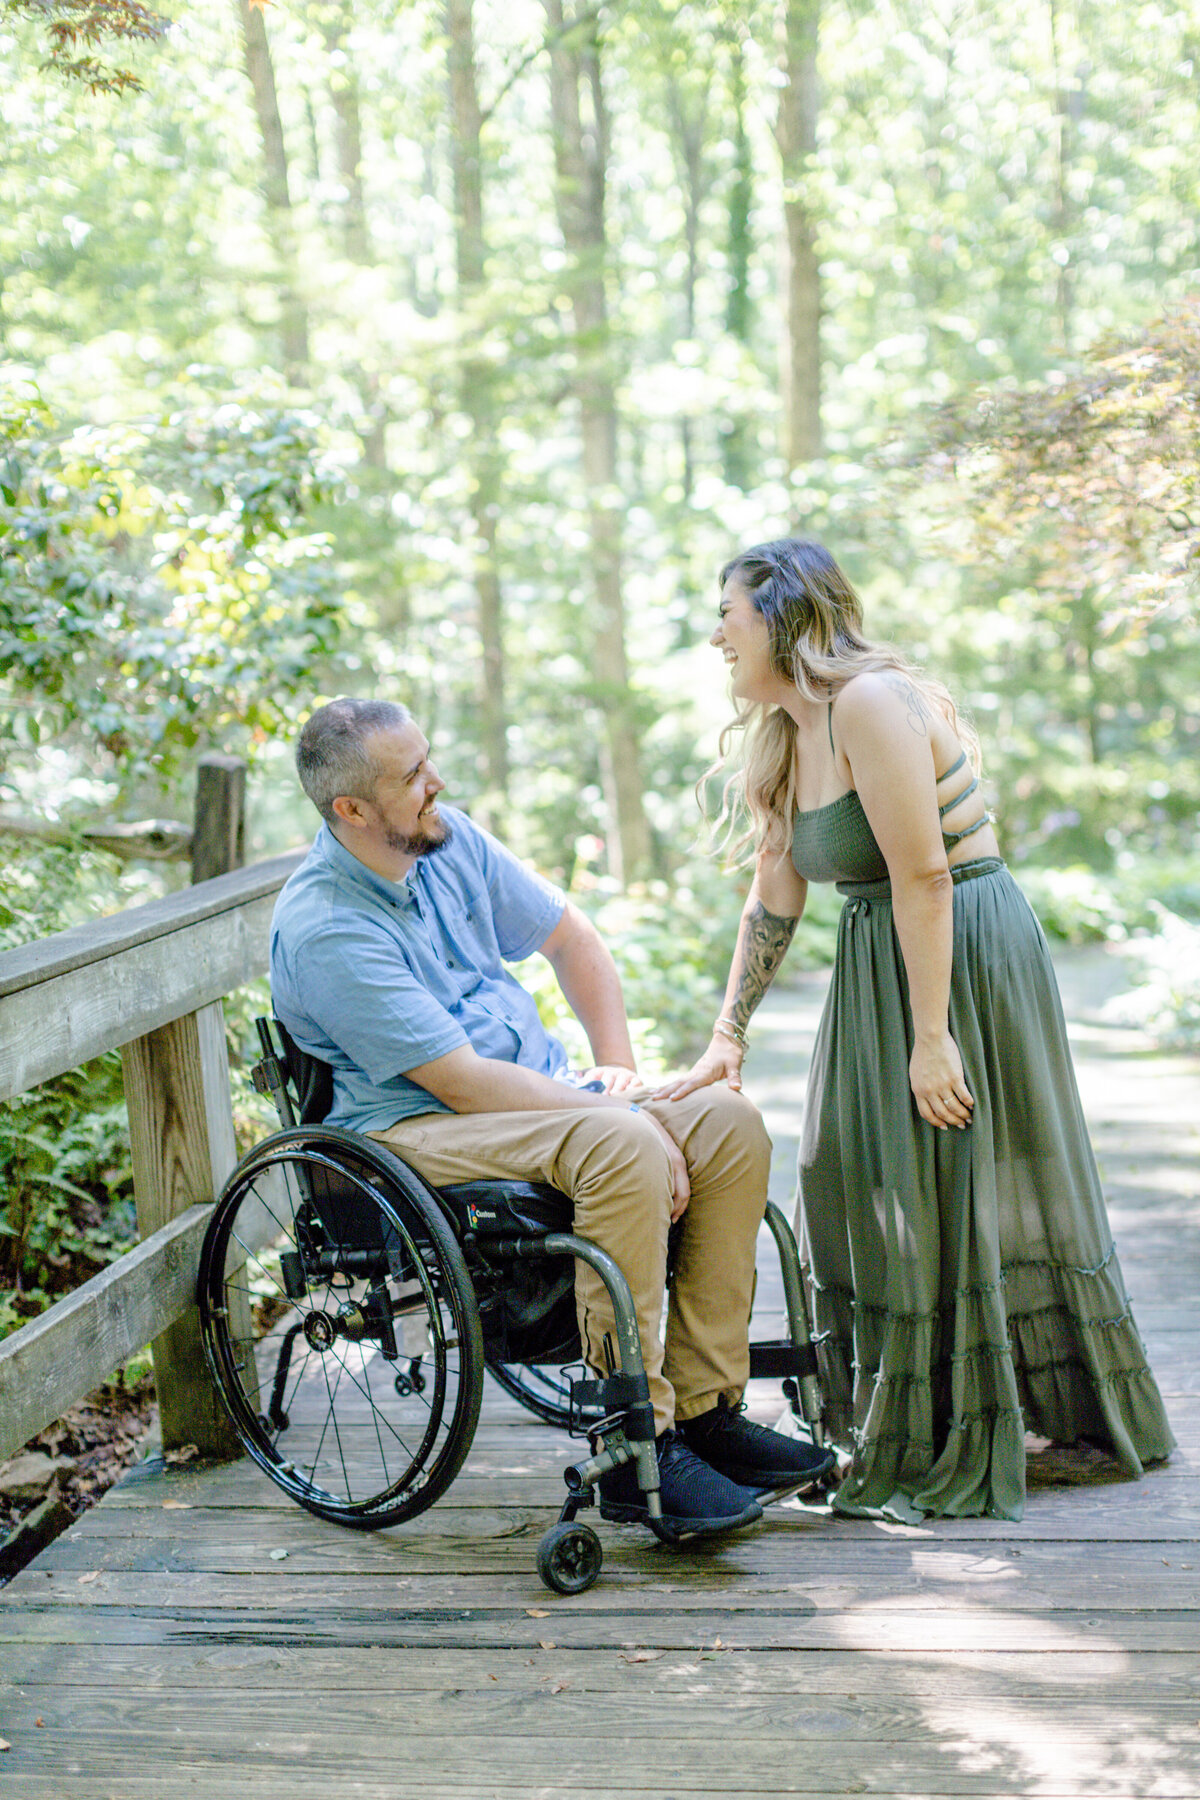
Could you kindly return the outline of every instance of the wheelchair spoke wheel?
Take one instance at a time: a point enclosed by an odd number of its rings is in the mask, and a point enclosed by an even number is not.
[[[198,1296],[206,1355],[223,1403],[247,1452],[286,1493],[318,1516],[365,1529],[391,1525],[426,1509],[445,1491],[467,1455],[477,1422],[482,1388],[482,1341],[474,1292],[459,1246],[437,1205],[409,1171],[380,1146],[332,1128],[298,1129],[269,1139],[238,1167],[216,1205],[202,1249]]]

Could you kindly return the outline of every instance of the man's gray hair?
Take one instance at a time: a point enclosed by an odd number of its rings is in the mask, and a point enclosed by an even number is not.
[[[379,770],[367,747],[367,742],[375,733],[395,730],[411,722],[409,710],[397,702],[342,697],[316,710],[303,726],[296,754],[297,769],[304,792],[327,822],[334,822],[333,802],[339,795],[372,800]]]

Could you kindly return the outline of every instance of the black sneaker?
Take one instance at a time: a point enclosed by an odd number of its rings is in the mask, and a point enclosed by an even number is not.
[[[756,1494],[739,1486],[710,1467],[689,1449],[677,1432],[667,1431],[657,1441],[663,1525],[674,1541],[738,1528],[760,1519],[763,1511]],[[631,1460],[599,1478],[600,1517],[615,1522],[649,1524],[649,1510],[637,1482],[636,1462]]]
[[[742,1406],[730,1407],[723,1395],[714,1409],[680,1424],[679,1430],[692,1450],[718,1473],[761,1496],[779,1500],[810,1486],[835,1467],[835,1451],[777,1432],[746,1419]]]

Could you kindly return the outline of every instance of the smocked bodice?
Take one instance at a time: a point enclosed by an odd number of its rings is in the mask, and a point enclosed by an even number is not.
[[[814,882],[866,882],[886,879],[888,869],[856,791],[852,789],[824,807],[795,814],[791,854],[794,867],[803,879]]]

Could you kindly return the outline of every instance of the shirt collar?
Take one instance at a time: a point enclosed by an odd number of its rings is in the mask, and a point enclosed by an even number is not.
[[[415,885],[412,879],[420,865],[416,862],[400,882],[393,881],[371,869],[342,845],[327,824],[323,824],[314,845],[319,855],[343,877],[394,905],[409,905],[415,901]]]

